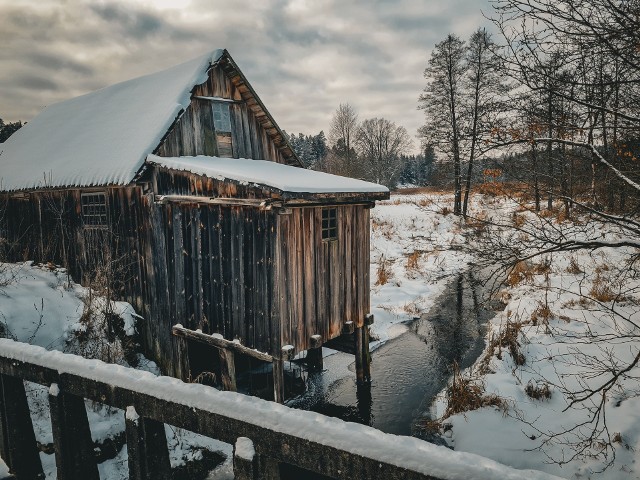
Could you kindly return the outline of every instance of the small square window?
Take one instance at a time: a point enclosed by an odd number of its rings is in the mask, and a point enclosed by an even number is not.
[[[82,215],[82,219],[85,227],[105,227],[108,225],[107,220],[107,214],[106,197],[105,193],[97,192],[99,193],[85,193],[81,194]]]
[[[214,125],[216,132],[231,132],[230,112],[229,108],[229,104],[225,102],[213,102],[212,104],[214,121]]]
[[[337,208],[324,208],[322,211],[322,240],[333,240],[337,239]]]

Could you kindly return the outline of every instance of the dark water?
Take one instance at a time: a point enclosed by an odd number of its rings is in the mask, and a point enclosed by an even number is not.
[[[430,311],[408,325],[408,331],[387,342],[372,353],[372,385],[357,388],[353,371],[353,356],[341,353],[325,358],[325,372],[308,375],[308,392],[287,404],[291,406],[318,412],[346,420],[370,425],[388,433],[407,435],[420,435],[419,426],[421,419],[428,418],[430,405],[435,397],[446,385],[451,373],[451,366],[456,361],[461,369],[470,366],[482,352],[484,345],[485,323],[494,314],[479,305],[479,285],[469,274],[460,275],[452,281]]]

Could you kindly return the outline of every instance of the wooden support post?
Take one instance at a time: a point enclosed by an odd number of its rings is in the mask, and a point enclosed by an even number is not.
[[[370,339],[370,335],[369,328],[366,324],[362,329],[362,333],[363,339],[362,343],[363,351],[363,374],[365,382],[370,383],[371,381],[371,372],[370,368],[371,360],[371,356],[369,347]]]
[[[150,419],[139,417],[134,407],[130,406],[126,408],[125,419],[125,428],[127,444],[129,475],[130,480],[171,480],[171,470],[167,442],[165,433],[164,424]]]
[[[284,360],[274,358],[272,362],[273,368],[273,381],[274,397],[274,401],[278,403],[284,403]]]
[[[323,371],[322,341],[322,337],[319,335],[313,335],[311,338],[309,351],[308,349],[307,354],[306,360],[308,368],[313,371]]]
[[[235,361],[234,352],[224,348],[218,348],[221,370],[221,379],[223,390],[230,391],[237,391]]]
[[[234,480],[253,480],[258,478],[258,456],[256,455],[253,443],[249,438],[243,437],[239,437],[234,446],[233,466]]]
[[[90,480],[100,480],[85,406],[83,398],[71,395],[60,390],[57,384],[51,384],[49,399],[54,446],[58,480],[73,480],[77,479]]]
[[[10,473],[14,475],[19,479],[41,479],[45,477],[43,471],[34,432],[28,404],[23,379],[4,375],[0,375],[0,455],[9,468]]]
[[[365,382],[364,375],[364,369],[363,346],[363,336],[362,332],[365,327],[356,327],[354,333],[355,350],[356,372],[356,379],[358,384],[361,384]]]

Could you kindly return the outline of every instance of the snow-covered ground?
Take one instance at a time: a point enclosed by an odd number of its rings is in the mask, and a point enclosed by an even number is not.
[[[392,195],[390,200],[379,202],[371,212],[371,310],[375,319],[372,329],[375,338],[382,342],[399,335],[406,330],[405,323],[419,317],[431,308],[437,298],[444,290],[452,275],[465,270],[472,257],[458,250],[452,249],[452,245],[460,244],[463,240],[459,219],[450,213],[452,196],[443,194],[414,194],[410,195]],[[371,345],[374,349],[380,343]]]
[[[444,419],[444,434],[451,447],[485,456],[518,468],[533,468],[571,479],[605,479],[640,478],[636,461],[640,444],[640,368],[632,368],[605,397],[597,395],[583,403],[567,408],[572,398],[569,392],[600,386],[609,379],[608,364],[621,365],[632,361],[638,353],[637,341],[640,318],[639,298],[640,280],[634,270],[625,270],[626,263],[636,252],[630,249],[606,248],[593,251],[555,253],[530,261],[522,274],[495,293],[507,306],[490,321],[486,350],[473,367],[462,374],[484,388],[485,395],[497,394],[506,407],[486,407]],[[474,258],[456,249],[474,226],[466,226],[450,212],[452,201],[450,194],[394,195],[372,210],[372,309],[376,316],[374,332],[382,341],[404,332],[403,323],[429,309],[446,284],[447,274],[475,267]],[[523,212],[514,201],[505,198],[477,195],[473,198],[471,216],[512,222],[517,215],[523,220],[534,214]],[[606,407],[604,419],[607,429],[582,454],[576,456],[594,426],[590,414],[602,400]],[[525,362],[517,365],[506,346],[500,347],[501,334],[507,325],[520,324],[517,339]],[[433,417],[441,417],[447,407],[445,391],[433,407]],[[383,285],[377,285],[379,268],[386,261],[389,280]],[[604,227],[588,224],[605,239],[617,235]],[[419,252],[416,265],[409,260],[413,252]],[[579,224],[573,233],[579,236],[584,229]],[[593,300],[594,292],[600,292],[599,300]],[[605,445],[609,440],[615,454]]]
[[[69,341],[79,334],[87,332],[90,308],[93,322],[102,322],[101,312],[105,304],[103,298],[91,296],[91,301],[87,289],[71,281],[64,270],[50,265],[37,265],[27,262],[19,264],[0,264],[0,326],[10,338],[46,348],[50,350],[75,351]],[[233,446],[166,425],[166,430],[172,466],[184,465],[188,461],[201,458],[203,449],[221,453],[230,460]],[[106,440],[113,440],[124,433],[124,411],[86,401],[87,411],[94,442],[102,443]],[[52,443],[52,436],[46,387],[27,382],[26,387],[37,441],[44,445]],[[127,453],[125,444],[115,458],[105,461],[99,465],[100,477],[116,480],[128,478]],[[111,306],[114,312],[124,320],[123,330],[129,335],[134,334],[137,315],[132,306],[125,302],[113,302]],[[55,478],[55,458],[53,454],[40,453],[47,480]],[[121,354],[121,347],[117,342],[105,343],[104,348],[111,348],[116,362],[128,366]],[[154,363],[139,356],[138,367],[158,375],[159,371]],[[230,478],[231,466],[230,461],[220,465],[218,479]],[[3,478],[4,464],[0,464],[0,478]]]

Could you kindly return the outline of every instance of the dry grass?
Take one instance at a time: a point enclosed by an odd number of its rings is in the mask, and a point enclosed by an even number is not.
[[[578,264],[576,257],[572,256],[569,262],[569,266],[567,267],[566,272],[572,274],[579,274],[583,273],[583,271]]]
[[[381,256],[380,262],[377,269],[376,276],[376,281],[375,285],[379,286],[387,284],[393,276],[391,268],[391,262]]]
[[[452,213],[452,211],[449,207],[445,206],[444,206],[437,212],[444,216],[446,216]]]
[[[512,222],[515,228],[522,228],[526,222],[526,218],[525,215],[514,213],[512,216]]]
[[[468,216],[465,220],[465,224],[467,228],[473,229],[474,233],[478,236],[482,235],[486,230],[488,224],[487,219],[488,217],[487,212],[483,211],[472,217]]]
[[[470,411],[489,406],[493,406],[506,411],[508,407],[505,400],[494,394],[485,395],[485,391],[483,383],[476,378],[462,376],[457,363],[453,364],[453,379],[446,391],[447,406],[444,413],[443,418],[447,418],[453,415]]]
[[[533,280],[534,273],[534,268],[529,263],[524,261],[520,261],[515,264],[509,273],[506,281],[507,285],[512,287],[518,285],[524,281],[529,282]]]
[[[619,298],[619,295],[615,293],[611,285],[610,279],[606,276],[601,275],[597,268],[596,270],[596,278],[593,280],[591,290],[589,291],[589,295],[599,302],[609,302]]]
[[[383,220],[372,218],[371,221],[371,228],[373,232],[378,232],[387,239],[391,239],[393,237],[394,229],[393,224],[385,220]]]
[[[549,325],[549,320],[553,318],[553,315],[548,305],[541,302],[539,302],[537,308],[532,312],[531,317],[531,322],[534,326],[541,325]]]
[[[526,359],[524,355],[520,350],[521,345],[519,341],[519,335],[524,324],[521,322],[515,322],[507,321],[505,327],[501,329],[497,336],[492,338],[487,350],[487,354],[483,362],[486,370],[488,370],[488,364],[490,359],[495,355],[498,359],[502,359],[502,350],[507,348],[514,362],[517,366],[521,366],[526,363]]]
[[[431,198],[425,197],[421,198],[415,203],[415,204],[421,207],[428,207],[434,204],[434,202]]]
[[[418,270],[419,266],[419,262],[422,254],[423,253],[418,250],[414,250],[414,252],[408,255],[405,267],[407,271],[413,271]]]
[[[415,318],[415,317],[419,317],[421,316],[423,312],[422,310],[416,301],[412,301],[410,302],[406,302],[403,306],[403,311],[404,311],[411,316]]]
[[[525,387],[525,392],[530,398],[538,400],[547,400],[551,398],[552,394],[549,384],[545,382],[539,384],[530,380]]]

